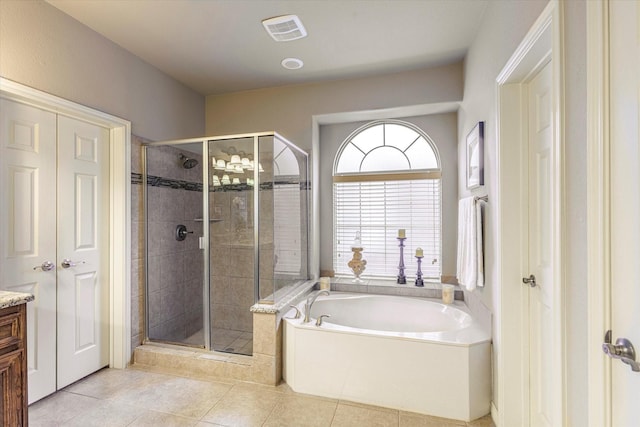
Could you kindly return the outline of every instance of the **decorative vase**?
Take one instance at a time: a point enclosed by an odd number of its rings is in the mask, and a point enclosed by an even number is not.
[[[349,268],[350,268],[355,276],[354,283],[363,283],[362,279],[359,277],[366,268],[367,261],[362,259],[362,255],[363,247],[352,247],[353,257],[348,263]]]

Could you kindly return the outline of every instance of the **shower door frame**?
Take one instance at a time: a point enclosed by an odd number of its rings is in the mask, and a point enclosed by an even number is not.
[[[212,351],[211,332],[210,264],[210,227],[204,225],[210,223],[209,200],[210,185],[209,162],[209,143],[233,139],[243,139],[253,138],[254,155],[256,162],[259,158],[259,141],[261,137],[274,137],[286,142],[288,146],[296,149],[306,156],[306,180],[309,181],[309,154],[276,132],[271,131],[184,139],[142,143],[142,183],[143,210],[145,217],[144,237],[145,249],[145,311],[144,315],[145,319],[144,343],[151,342],[163,342],[171,344],[189,346],[184,344],[149,338],[149,279],[148,254],[149,246],[147,185],[147,147],[184,145],[185,144],[202,144],[203,174],[203,202],[203,251],[204,262],[202,282],[203,312],[204,350]],[[254,303],[273,305],[274,301],[260,299],[259,282],[259,253],[260,249],[259,242],[259,199],[260,191],[259,168],[255,167],[253,180],[258,188],[254,187],[254,213]],[[310,226],[308,218],[306,222],[307,244],[307,276],[309,277],[310,246],[308,241],[310,236],[309,231]],[[310,200],[307,196],[307,217],[309,217]]]

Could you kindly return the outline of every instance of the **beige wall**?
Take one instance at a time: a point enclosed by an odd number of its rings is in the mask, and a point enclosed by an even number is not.
[[[202,135],[204,130],[204,97],[183,85],[47,3],[37,0],[1,0],[0,8],[0,76],[17,82],[131,121],[133,133],[151,140],[173,139]]]
[[[311,84],[287,86],[206,97],[206,135],[220,135],[274,130],[302,148],[310,150],[311,142],[312,116],[317,115],[386,109],[420,105],[460,101],[462,97],[462,63],[458,63],[440,67],[359,79],[333,81]]]

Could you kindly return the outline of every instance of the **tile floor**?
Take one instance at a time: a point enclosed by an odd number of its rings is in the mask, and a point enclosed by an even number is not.
[[[104,369],[30,406],[29,411],[29,422],[32,427],[43,426],[193,426],[200,427],[223,426],[296,426],[333,426],[337,427],[380,426],[413,427],[457,426],[494,427],[493,421],[488,416],[470,423],[431,417],[407,412],[337,400],[316,397],[295,393],[285,384],[275,387],[232,381],[214,381],[183,377],[133,367],[125,370]]]

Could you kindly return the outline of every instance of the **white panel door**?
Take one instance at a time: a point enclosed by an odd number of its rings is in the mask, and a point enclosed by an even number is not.
[[[636,362],[640,360],[640,71],[640,4],[636,1],[610,1],[610,68],[611,182],[611,265],[612,315],[611,324],[613,343],[619,338],[626,338],[635,346]],[[612,426],[640,426],[640,372],[633,372],[630,367],[619,360],[613,360],[611,369],[612,387]]]
[[[552,383],[553,368],[551,359],[553,344],[552,339],[553,299],[552,216],[552,131],[551,90],[552,74],[550,62],[528,83],[528,124],[529,146],[529,270],[535,277],[536,286],[529,288],[530,372],[530,426],[552,426],[554,418],[553,413],[554,408]]]
[[[35,295],[35,300],[27,304],[28,391],[30,403],[56,391],[56,154],[56,115],[36,108],[6,100],[0,98],[0,209],[1,227],[0,288],[11,291],[28,292]]]
[[[27,304],[28,391],[30,404],[107,365],[109,356],[108,281],[108,204],[109,188],[108,129],[0,98],[0,218],[1,222],[0,289],[34,293],[35,300]]]
[[[108,236],[108,146],[109,131],[104,128],[60,115],[58,121],[58,317],[58,389],[63,387],[107,365],[108,360],[108,260],[106,251],[100,249],[105,247]]]

